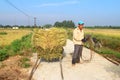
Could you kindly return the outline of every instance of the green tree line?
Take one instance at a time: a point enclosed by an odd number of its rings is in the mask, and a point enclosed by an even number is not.
[[[71,20],[65,20],[61,22],[56,21],[54,24],[55,25],[50,24],[46,24],[42,26],[35,26],[38,28],[44,28],[42,27],[46,28],[50,28],[54,26],[57,27],[64,27],[73,28],[75,25],[73,21]],[[34,26],[29,26],[19,25],[21,26],[17,25],[12,25],[14,26],[8,25],[0,25],[0,28],[10,28],[14,27],[25,28],[34,28]]]

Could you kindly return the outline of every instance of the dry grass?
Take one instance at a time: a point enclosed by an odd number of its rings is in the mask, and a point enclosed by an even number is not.
[[[20,29],[16,30],[10,29],[0,29],[0,32],[6,32],[8,34],[6,35],[0,35],[0,46],[8,45],[14,40],[19,39],[23,36],[30,33],[32,31],[25,29]]]

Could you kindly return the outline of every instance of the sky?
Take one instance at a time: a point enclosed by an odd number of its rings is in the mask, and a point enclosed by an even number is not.
[[[115,26],[120,26],[120,0],[0,0],[0,24],[3,25],[34,25],[34,19],[36,16],[36,25],[41,26],[45,25],[46,24],[50,24],[55,25],[53,24],[57,21],[61,22],[64,20],[72,20],[77,26],[77,22],[81,20],[85,23],[86,26],[110,26],[108,25]],[[11,2],[12,4],[12,5],[10,4]]]

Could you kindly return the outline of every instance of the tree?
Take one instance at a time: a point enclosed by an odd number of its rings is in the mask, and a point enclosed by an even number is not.
[[[11,28],[13,26],[7,25],[5,25],[4,28]]]
[[[3,26],[4,25],[0,24],[0,28],[3,28]]]
[[[62,27],[64,25],[62,23],[57,21],[58,22],[55,22],[54,26],[57,27]]]
[[[47,24],[42,27],[46,28],[51,28],[53,26],[51,24]]]
[[[62,23],[64,27],[68,27],[71,28],[75,26],[74,22],[71,20],[67,20],[69,21],[64,20]]]
[[[61,22],[55,22],[54,26],[59,27],[64,27],[73,28],[75,25],[73,21],[72,20],[68,20],[68,21],[65,20]]]
[[[24,28],[24,26],[22,25],[18,26],[21,28]]]

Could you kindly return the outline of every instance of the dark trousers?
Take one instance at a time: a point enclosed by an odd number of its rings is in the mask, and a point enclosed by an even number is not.
[[[72,64],[79,63],[80,62],[80,58],[82,55],[83,45],[74,45],[74,52],[72,56]]]

